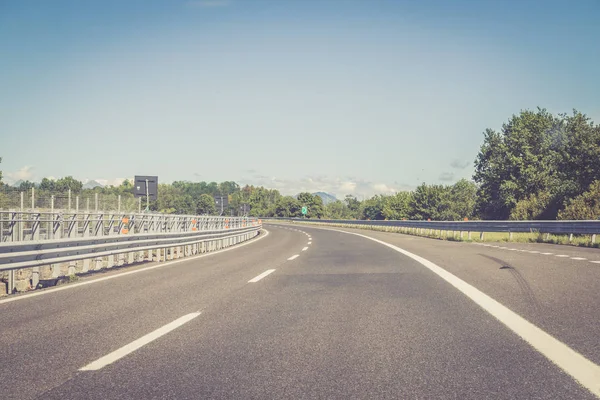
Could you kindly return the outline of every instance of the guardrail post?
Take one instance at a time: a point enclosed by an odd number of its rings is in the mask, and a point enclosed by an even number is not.
[[[484,232],[480,232],[480,240],[483,240],[484,238]]]
[[[509,241],[512,241],[513,237],[513,232],[509,232]]]
[[[40,239],[41,221],[41,212],[35,215],[35,219],[32,223],[32,240],[36,241]],[[32,268],[31,286],[36,289],[39,283],[40,271],[40,267],[38,266]]]
[[[11,271],[8,271],[7,292],[9,294],[13,294],[15,289],[15,271],[13,270],[9,270]]]
[[[573,233],[570,233],[569,236],[569,243],[571,243],[573,239]]]
[[[468,231],[468,240],[471,240],[471,231]]]
[[[114,217],[109,214],[108,217],[109,218],[108,223],[108,235],[109,237],[114,235]],[[112,268],[115,264],[115,257],[112,253],[111,255],[107,256],[107,263],[106,268],[108,269]]]
[[[63,217],[62,213],[58,212],[56,216],[56,227],[54,231],[54,239],[61,239],[63,235],[62,222],[63,224]],[[50,267],[52,275],[51,274],[52,278],[58,278],[60,275],[60,264],[51,264]]]
[[[464,231],[461,230],[460,233],[460,239],[462,240],[463,239]]]
[[[82,235],[84,238],[89,237],[90,217],[89,211],[85,216],[83,220]],[[90,264],[90,259],[84,259],[82,263],[82,272],[86,274],[89,270]],[[77,197],[78,201],[79,197]]]
[[[596,234],[593,234],[591,238],[591,241],[592,245],[595,244],[596,238]]]
[[[97,219],[94,230],[94,236],[99,237],[104,236],[104,223],[102,214],[98,213],[97,206],[98,205],[97,200],[97,192],[96,195],[96,207],[95,215]],[[103,268],[104,261],[103,257],[95,257],[95,263],[94,270],[99,270]]]

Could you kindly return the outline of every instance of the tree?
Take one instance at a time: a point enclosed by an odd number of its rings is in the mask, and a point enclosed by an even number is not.
[[[277,202],[275,209],[275,216],[280,217],[299,217],[301,214],[301,206],[299,202],[291,196],[285,196],[280,198]]]
[[[19,184],[18,189],[19,191],[23,191],[23,192],[27,191],[32,188],[36,186],[35,185],[33,182],[29,181],[24,181]]]
[[[586,192],[569,201],[565,209],[559,212],[558,219],[565,220],[595,220],[600,218],[600,179],[592,183]]]
[[[424,183],[417,187],[413,194],[410,205],[413,211],[412,219],[425,220],[429,219],[436,220],[443,220],[449,217],[443,213],[449,208],[449,203],[446,197],[448,193],[447,189],[441,185],[427,185]]]
[[[475,162],[476,171],[474,177],[475,182],[479,184],[477,208],[484,219],[507,219],[518,202],[540,191],[556,187],[558,182],[557,160],[558,156],[556,148],[560,143],[561,130],[559,121],[544,109],[538,109],[537,112],[523,111],[518,115],[513,115],[511,119],[503,125],[501,132],[496,132],[490,129],[486,130],[483,144]]]
[[[344,200],[351,214],[352,218],[358,218],[359,216],[359,212],[361,204],[361,202],[357,200],[358,199],[354,196],[347,194]]]
[[[339,200],[336,200],[325,205],[325,217],[329,219],[348,219],[352,218],[352,214],[350,210],[345,203]]]
[[[173,185],[165,184],[158,184],[158,200],[151,202],[151,209],[159,212],[181,214],[196,214],[196,207],[195,203],[191,197],[183,192],[180,187],[174,187]]]
[[[211,215],[216,214],[216,207],[214,199],[211,195],[207,194],[201,194],[198,198],[196,202],[196,206],[195,213],[202,215],[206,214]]]
[[[83,184],[82,182],[75,179],[71,176],[68,176],[57,180],[54,184],[54,190],[61,192],[67,192],[70,190],[74,193],[78,193],[82,190]]]
[[[541,191],[531,195],[525,199],[519,201],[515,206],[511,212],[509,219],[514,220],[526,220],[547,219],[546,215],[552,200],[552,195],[547,191]]]
[[[360,209],[360,214],[362,219],[375,220],[383,220],[384,218],[383,211],[385,202],[384,197],[379,195],[376,195],[371,198],[362,202]]]
[[[55,181],[47,178],[43,178],[41,182],[39,187],[40,189],[41,190],[53,192],[55,189]]]
[[[398,220],[407,219],[411,217],[412,213],[411,203],[412,199],[412,192],[399,192],[394,195],[385,197],[383,207],[382,214],[385,219]]]
[[[449,188],[447,199],[449,203],[448,207],[443,207],[448,210],[446,215],[441,216],[441,220],[461,220],[465,218],[472,219],[475,214],[475,209],[477,198],[477,185],[473,182],[469,181],[465,179],[461,179]]]
[[[306,216],[308,218],[321,218],[325,215],[324,205],[322,200],[320,196],[316,195],[306,192],[301,192],[303,193],[298,194],[297,199],[301,207],[305,206],[308,208]]]

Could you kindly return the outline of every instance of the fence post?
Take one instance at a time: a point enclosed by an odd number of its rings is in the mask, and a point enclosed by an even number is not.
[[[141,200],[142,200],[140,196],[138,199],[138,213],[141,214]]]
[[[99,208],[98,205],[98,193],[95,193],[95,210],[97,213]]]
[[[51,195],[51,215],[49,223],[47,238],[49,239],[53,239],[54,237],[54,195]]]
[[[35,207],[35,188],[33,187],[32,186],[31,202],[31,206],[32,212]]]
[[[71,189],[68,189],[68,209],[70,212],[71,208],[71,203],[72,205],[71,200]]]
[[[118,198],[118,210],[117,210],[120,215],[121,209],[121,196],[119,193]]]
[[[56,217],[57,223],[56,221],[57,226],[56,233],[53,238],[61,239],[62,237],[62,216],[59,212],[57,219]],[[56,278],[60,276],[60,264],[51,264],[50,266],[52,273],[52,278]]]

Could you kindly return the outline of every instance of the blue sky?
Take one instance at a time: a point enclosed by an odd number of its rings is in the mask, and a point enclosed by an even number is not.
[[[600,2],[595,0],[561,1],[382,1],[378,0],[292,1],[213,0],[181,1],[60,1],[0,0],[0,154],[6,182],[72,175],[81,180],[94,179],[109,183],[136,175],[158,175],[162,182],[177,180],[235,181],[280,189],[285,194],[322,190],[342,197],[348,193],[366,196],[414,187],[420,183],[450,183],[473,174],[473,163],[486,128],[498,129],[513,113],[541,106],[553,112],[570,112],[574,107],[600,122],[600,23]]]

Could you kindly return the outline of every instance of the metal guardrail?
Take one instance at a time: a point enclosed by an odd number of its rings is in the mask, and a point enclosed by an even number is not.
[[[261,227],[261,221],[257,219],[238,217],[189,216],[160,214],[136,214],[80,212],[0,211],[0,277],[8,273],[8,292],[13,293],[18,278],[29,279],[31,287],[36,288],[43,273],[52,278],[127,264],[149,260],[162,261],[219,249],[247,240],[257,235]],[[15,270],[22,271],[27,268],[31,273],[15,278]]]
[[[485,232],[502,232],[511,233],[524,232],[550,234],[569,235],[579,234],[592,235],[592,242],[595,242],[595,238],[596,234],[600,234],[600,220],[581,220],[573,221],[569,220],[543,221],[444,221],[376,220],[369,221],[365,220],[338,220],[287,218],[270,218],[268,219],[285,220],[295,222],[331,224],[359,226],[371,226],[394,227],[412,229],[464,232],[479,232],[483,234]]]

